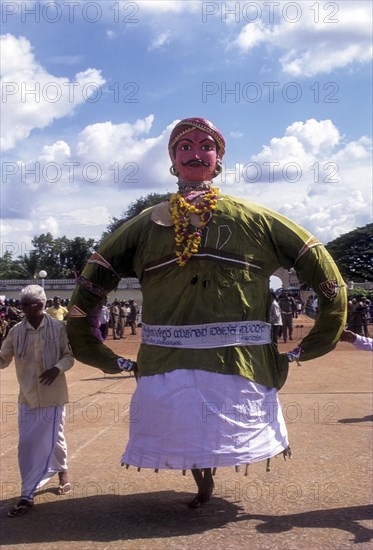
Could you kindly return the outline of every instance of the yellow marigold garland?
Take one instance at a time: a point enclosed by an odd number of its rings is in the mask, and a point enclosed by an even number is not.
[[[196,204],[190,204],[187,199],[178,193],[173,194],[169,200],[172,219],[174,224],[176,246],[181,249],[176,251],[178,266],[184,266],[189,261],[193,254],[197,253],[201,242],[203,230],[210,219],[212,211],[216,208],[216,204],[218,199],[218,189],[212,186],[206,193],[199,195]],[[199,216],[198,226],[193,229],[191,225],[191,214]]]

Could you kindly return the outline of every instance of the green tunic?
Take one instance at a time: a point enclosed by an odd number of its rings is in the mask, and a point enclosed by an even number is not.
[[[108,237],[96,254],[92,256],[73,294],[68,322],[68,334],[74,353],[79,360],[110,373],[119,372],[116,355],[96,337],[96,320],[106,294],[116,287],[121,277],[136,276],[140,280],[143,297],[142,321],[148,325],[176,326],[245,321],[268,321],[270,307],[269,278],[279,266],[289,269],[294,267],[300,281],[310,284],[318,296],[320,312],[313,328],[300,344],[302,350],[301,361],[312,359],[333,350],[345,325],[346,309],[346,287],[334,262],[323,246],[305,230],[285,217],[259,205],[221,194],[216,208],[205,230],[199,252],[182,268],[176,264],[174,227],[157,224],[151,218],[153,207],[146,210],[122,226]],[[270,388],[280,388],[286,380],[288,369],[288,356],[279,353],[273,344],[234,346],[209,349],[188,349],[142,344],[138,356],[139,377],[163,373],[178,369],[201,369],[218,373],[240,375]]]

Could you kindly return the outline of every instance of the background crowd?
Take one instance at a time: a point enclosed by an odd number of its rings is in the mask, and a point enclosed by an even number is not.
[[[318,312],[318,301],[316,296],[310,295],[305,304],[296,293],[291,293],[287,291],[283,291],[278,295],[272,291],[271,295],[272,303],[270,313],[270,322],[272,326],[272,333],[273,341],[277,344],[278,338],[282,337],[285,344],[289,340],[293,340],[293,320],[298,318],[303,313],[316,319]],[[369,337],[369,324],[373,323],[373,303],[367,298],[356,296],[349,300],[348,305],[348,312],[346,329],[354,333],[362,336]]]
[[[141,325],[141,307],[132,299],[127,300],[123,299],[116,299],[111,303],[107,303],[102,309],[100,324],[99,328],[101,335],[104,340],[111,336],[114,340],[125,338],[125,331],[128,326],[130,330],[130,334],[135,335],[137,327]],[[0,347],[11,328],[23,319],[24,316],[19,299],[0,299]],[[70,299],[61,299],[58,295],[52,299],[48,299],[46,303],[45,310],[54,318],[61,321],[65,320],[68,312],[69,303]]]
[[[272,292],[272,302],[269,322],[272,326],[273,340],[277,344],[278,338],[282,337],[284,342],[293,339],[293,320],[298,318],[301,314],[305,313],[310,316],[316,317],[318,310],[317,298],[311,294],[305,304],[297,293],[283,291],[277,294]],[[141,307],[132,299],[114,299],[114,302],[103,305],[99,329],[103,340],[110,338],[117,340],[125,338],[127,328],[130,335],[136,335],[137,327],[141,326]],[[369,336],[369,324],[373,324],[373,302],[367,298],[356,296],[348,301],[348,313],[346,329],[363,336]],[[12,326],[24,318],[19,299],[0,300],[0,346]],[[46,305],[46,311],[53,317],[59,320],[65,320],[69,305],[69,299],[63,299],[56,296],[52,299],[48,299]]]

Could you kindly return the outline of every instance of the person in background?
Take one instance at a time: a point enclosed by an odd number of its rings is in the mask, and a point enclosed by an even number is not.
[[[131,332],[132,336],[137,334],[136,328],[137,326],[136,322],[137,318],[137,305],[134,301],[133,299],[129,299],[129,307],[130,311],[128,317],[128,323],[131,328]]]
[[[368,326],[370,316],[369,311],[369,305],[370,303],[368,299],[364,298],[363,297],[361,301],[362,309],[362,324],[363,334],[365,337],[369,337],[369,333]]]
[[[4,314],[1,314],[0,319],[0,348],[4,340],[8,332],[8,322],[7,317],[4,312]]]
[[[297,318],[302,314],[303,308],[303,304],[300,298],[297,298],[295,302],[296,304],[296,318]]]
[[[277,301],[275,292],[271,291],[271,299],[272,301],[270,309],[270,322],[272,326],[272,339],[273,343],[277,346],[278,342],[279,333],[282,326],[282,321],[281,310],[279,305]]]
[[[353,332],[360,335],[363,335],[363,321],[364,309],[362,301],[360,296],[356,296],[358,297],[353,297],[349,305],[349,319],[348,328]]]
[[[103,340],[106,340],[108,333],[110,314],[110,313],[109,309],[105,303],[102,307],[100,319],[100,329],[101,335]]]
[[[0,368],[7,368],[14,357],[17,378],[19,383],[19,412],[18,419],[19,435],[18,460],[22,482],[21,499],[7,514],[11,517],[18,517],[31,509],[34,503],[34,492],[58,473],[59,481],[58,494],[63,495],[70,490],[67,471],[67,449],[64,431],[64,407],[68,400],[68,393],[65,372],[73,366],[74,360],[67,336],[65,323],[53,318],[44,311],[46,300],[44,289],[38,285],[30,285],[21,290],[21,305],[25,318],[11,329],[0,350]]]
[[[66,318],[68,311],[62,304],[61,306],[61,301],[59,296],[55,296],[53,299],[53,305],[46,310],[49,315],[53,318],[58,319],[56,320],[62,321]]]
[[[369,319],[368,323],[373,323],[373,300],[371,300],[367,299],[367,303],[368,309]]]
[[[119,339],[118,333],[119,313],[119,303],[118,299],[115,299],[111,305],[110,308],[110,322],[112,330],[113,338],[115,340]]]
[[[296,311],[295,303],[293,299],[287,291],[283,291],[283,292],[278,303],[280,307],[282,319],[282,334],[284,343],[286,343],[289,336],[289,340],[293,340],[293,318]]]
[[[19,322],[23,319],[23,314],[19,306],[20,305],[18,301],[11,299],[10,299],[6,308],[6,315],[8,324],[7,331],[8,331]]]
[[[118,304],[119,310],[119,315],[117,327],[117,337],[121,339],[124,338],[125,329],[127,322],[127,310],[124,299]]]
[[[315,319],[316,318],[319,312],[318,297],[317,297],[313,300],[312,304],[312,307],[314,315]]]

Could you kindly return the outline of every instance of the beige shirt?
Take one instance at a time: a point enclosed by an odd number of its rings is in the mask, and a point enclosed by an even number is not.
[[[73,366],[74,358],[67,337],[65,323],[51,318],[53,325],[53,338],[47,337],[47,321],[45,317],[37,329],[36,329],[25,319],[11,329],[1,348],[0,355],[0,368],[3,369],[9,366],[14,357],[16,373],[20,388],[18,402],[27,404],[32,408],[37,408],[49,406],[59,406],[68,402],[68,393],[65,372]],[[39,380],[39,376],[46,368],[46,345],[53,346],[58,346],[57,354],[59,358],[55,364],[48,367],[57,366],[60,370],[60,374],[51,385],[44,385]],[[24,332],[24,343],[21,355],[17,349],[17,343],[20,331]]]

